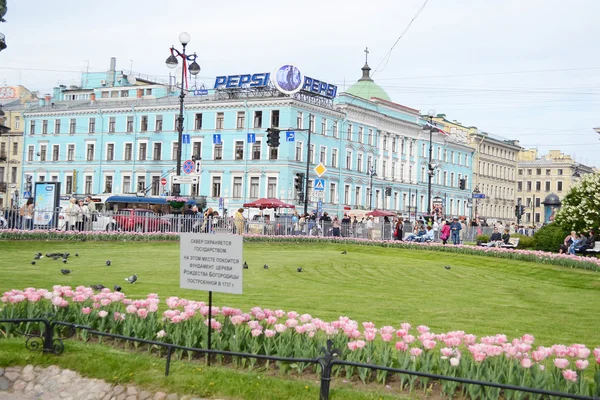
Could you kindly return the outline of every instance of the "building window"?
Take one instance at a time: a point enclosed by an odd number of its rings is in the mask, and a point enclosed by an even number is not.
[[[65,193],[68,194],[73,193],[73,177],[71,176],[66,176],[66,180]]]
[[[361,197],[361,188],[357,186],[355,189],[355,200],[354,204],[357,205],[358,205],[362,204]]]
[[[557,184],[557,191],[561,192],[563,189],[563,183],[562,181],[558,181]]]
[[[122,90],[121,93],[121,97],[129,97],[129,91],[127,90]]]
[[[131,192],[131,177],[129,176],[123,176],[122,181],[122,190],[123,194],[126,194]]]
[[[550,169],[546,169],[546,175],[549,175],[547,176],[551,175],[551,170]]]
[[[16,167],[11,167],[11,177],[10,182],[12,183],[16,183],[17,181],[17,176],[18,168]],[[2,172],[2,180],[4,174]]]
[[[532,169],[527,169],[527,175],[532,175]]]
[[[54,134],[60,134],[61,123],[60,119],[56,119],[54,125]]]
[[[326,164],[326,147],[322,146],[320,148],[320,163]]]
[[[252,198],[258,198],[259,196],[259,178],[257,177],[251,177],[250,180],[250,192],[249,197]]]
[[[19,130],[20,128],[20,117],[18,116],[16,116],[14,120],[14,125],[16,130]]]
[[[214,160],[222,160],[223,152],[223,145],[221,144],[217,144],[215,145],[214,146]]]
[[[145,192],[146,190],[146,180],[145,176],[138,176],[137,187],[137,192]]]
[[[192,155],[196,160],[200,160],[202,159],[201,154],[201,149],[202,143],[200,142],[193,142]]]
[[[536,175],[541,175],[541,169],[539,168],[537,169],[536,170]]]
[[[46,145],[41,145],[40,148],[40,161],[42,162],[46,161],[47,149]]]
[[[331,154],[331,165],[333,168],[337,168],[337,149],[332,149]]]
[[[233,180],[233,197],[236,198],[241,198],[242,196],[242,177],[234,177]]]
[[[550,181],[546,181],[545,184],[545,191],[548,192],[551,190],[551,183]]]
[[[154,143],[153,146],[153,160],[155,160],[157,161],[162,159],[162,143]]]
[[[12,155],[14,156],[18,155],[18,142],[14,142],[13,144],[13,148]]]
[[[279,125],[279,110],[272,110],[271,113],[271,127],[278,127]]]
[[[112,193],[113,180],[113,176],[106,176],[105,178],[104,193]]]
[[[348,124],[347,137],[346,139],[349,141],[353,140],[352,139],[352,124]]]
[[[152,176],[151,179],[151,192],[153,196],[158,196],[160,193],[160,176]]]
[[[44,134],[44,135],[48,133],[48,122],[47,120],[43,120],[42,123],[42,134]]]
[[[88,133],[95,133],[95,118],[90,118],[89,120]]]
[[[350,187],[349,185],[345,185],[344,190],[344,204],[350,204],[350,198],[349,200],[350,191]]]
[[[321,134],[325,136],[327,133],[327,120],[324,118],[322,118],[321,123]]]
[[[309,132],[314,133],[315,131],[315,116],[311,114],[310,116],[309,114]]]
[[[302,144],[301,142],[297,142],[296,144],[295,151],[295,161],[301,161],[302,153]]]
[[[138,160],[141,161],[145,161],[147,157],[147,143],[139,143],[138,154]]]
[[[536,186],[535,184],[536,190],[537,191],[541,191],[541,183],[540,181],[536,181]]]
[[[107,144],[106,156],[106,160],[109,161],[113,161],[114,159],[114,144],[112,143],[108,143],[110,144]]]
[[[245,126],[245,112],[241,111],[240,110],[237,114],[236,125],[237,129],[243,129]]]
[[[335,183],[331,183],[330,186],[330,201],[332,204],[336,204],[336,185]]]
[[[272,160],[277,160],[278,158],[278,148],[276,147],[270,147],[269,150],[269,159]]]
[[[517,181],[517,190],[518,192],[522,192],[523,186],[523,182],[519,181],[518,183]]]
[[[367,158],[367,172],[369,172],[372,168],[373,164],[372,160],[372,156],[370,154]]]
[[[359,127],[358,130],[358,141],[359,143],[363,143],[363,134],[364,130],[363,127]]]
[[[31,120],[33,121],[30,121],[30,129],[29,133],[30,135],[34,135],[35,133],[35,121]]]
[[[177,160],[179,156],[178,151],[178,144],[179,143],[176,142],[172,143],[172,155],[171,159],[173,160]]]
[[[348,151],[347,150],[346,159],[346,169],[351,169],[351,163],[352,153]]]
[[[141,115],[141,120],[140,131],[143,132],[147,132],[148,128],[148,117],[147,115],[143,115],[142,117]]]
[[[163,116],[161,115],[156,115],[155,126],[155,132],[161,132],[163,128]]]
[[[261,143],[260,141],[256,141],[256,142],[252,144],[252,159],[255,160],[260,160],[261,156]]]
[[[53,145],[52,157],[52,161],[59,161],[59,152],[60,146],[58,145]]]
[[[111,117],[110,116],[109,121],[108,133],[115,133],[116,117]]]
[[[262,111],[255,111],[254,114],[254,125],[253,123],[254,128],[261,128],[262,126]]]
[[[277,178],[273,177],[268,177],[267,188],[267,197],[270,198],[276,198],[277,196]]]
[[[310,159],[310,162],[314,164],[315,162],[315,155],[316,157],[315,150],[315,145],[311,143],[309,155]]]
[[[334,122],[332,127],[333,135],[334,138],[338,138],[338,125],[337,121],[335,122]]]
[[[132,159],[132,143],[125,143],[124,152],[124,160],[127,161],[131,161]]]
[[[94,144],[87,144],[86,159],[88,161],[93,161],[94,159]]]
[[[67,161],[74,161],[75,145],[73,144],[69,144],[67,148]]]
[[[194,130],[200,130],[202,129],[203,121],[203,114],[201,113],[196,113],[194,117]]]
[[[369,129],[368,131],[367,140],[367,144],[371,145],[372,144],[373,136],[373,129]]]
[[[302,112],[298,112],[297,115],[297,121],[296,126],[298,129],[302,129],[302,124],[303,116]]]
[[[128,133],[132,133],[133,131],[133,126],[134,120],[133,116],[127,116],[126,132]]]
[[[243,160],[244,156],[244,142],[242,141],[236,141],[235,144],[235,160]]]
[[[85,193],[87,194],[91,194],[92,192],[92,181],[93,177],[91,176],[86,176],[85,179]]]
[[[563,169],[558,169],[557,172],[557,174],[561,176],[562,174],[563,176]]]
[[[218,130],[222,130],[224,126],[224,114],[223,112],[219,112],[216,116],[216,129]]]

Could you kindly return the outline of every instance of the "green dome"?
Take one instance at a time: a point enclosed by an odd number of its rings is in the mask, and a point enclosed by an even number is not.
[[[370,68],[366,62],[365,65],[362,69],[363,73],[362,79],[360,79],[345,92],[354,96],[363,98],[368,100],[374,97],[376,97],[384,100],[391,101],[390,96],[378,85],[370,78]]]

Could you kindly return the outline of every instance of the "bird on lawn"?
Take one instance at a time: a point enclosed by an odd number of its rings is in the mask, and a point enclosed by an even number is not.
[[[111,261],[109,260],[106,261],[106,266],[110,266],[111,265]]]
[[[106,287],[101,284],[98,284],[91,286],[92,288],[93,289],[98,291],[103,289]]]
[[[63,263],[67,264],[65,263],[67,263],[67,259],[65,257],[63,260]]]
[[[77,257],[79,257],[79,254],[77,253],[74,255]]]
[[[52,260],[56,260],[55,261],[59,259],[59,257],[55,255],[56,256],[51,257],[54,259]]]
[[[347,251],[343,251],[344,252],[340,253],[344,255],[347,254]]]
[[[447,270],[450,270],[452,268],[449,266],[445,266],[443,267]]]
[[[269,268],[267,264],[266,263],[263,267],[264,269],[268,269]]]
[[[245,262],[244,261],[243,268],[244,269],[248,269],[248,264]]]
[[[37,260],[41,259],[42,255],[42,253],[36,253],[34,257],[35,260]]]
[[[71,270],[65,269],[61,269],[61,273],[64,275],[67,275],[71,273],[73,271]]]
[[[135,283],[137,280],[137,274],[133,274],[135,275],[128,277],[130,278],[125,278],[125,281],[129,282],[131,284],[135,284]]]
[[[297,268],[297,272],[303,272],[303,268],[302,267],[298,267],[300,268]]]
[[[122,290],[121,286],[115,284],[113,288],[114,288],[114,291],[119,292]]]
[[[34,265],[37,263],[35,261],[31,261],[31,264]]]

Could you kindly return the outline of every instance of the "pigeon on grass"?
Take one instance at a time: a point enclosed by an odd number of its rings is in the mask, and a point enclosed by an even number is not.
[[[106,287],[101,284],[96,284],[91,286],[93,290],[99,291],[105,288]]]
[[[106,261],[106,266],[110,266],[111,265],[111,261],[109,260]]]
[[[243,268],[244,269],[248,269],[249,268],[247,263],[245,262],[244,261]]]
[[[37,260],[41,259],[43,257],[42,254],[43,253],[37,253],[34,255],[34,259]]]
[[[126,281],[131,284],[135,284],[138,278],[137,279],[137,274],[135,274],[127,278],[125,278],[125,282]]]
[[[450,270],[452,268],[449,266],[445,266],[443,267],[447,270]]]
[[[297,272],[303,272],[303,268],[302,267],[298,267],[300,268],[297,268]]]
[[[61,273],[64,275],[66,275],[70,274],[73,270],[65,269],[61,269]]]
[[[121,292],[122,289],[121,286],[115,284],[113,288],[114,288],[114,291],[119,292]]]
[[[267,264],[266,263],[263,267],[264,269],[268,269],[269,268]]]
[[[344,250],[341,254],[346,255],[347,253],[348,252]]]

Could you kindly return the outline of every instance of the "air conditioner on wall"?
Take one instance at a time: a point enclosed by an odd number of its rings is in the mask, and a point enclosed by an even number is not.
[[[100,82],[102,86],[105,86],[106,84],[106,80],[101,80]]]

